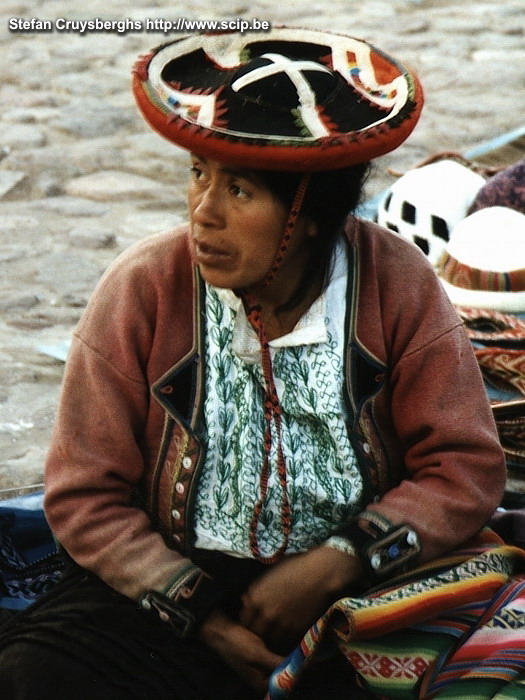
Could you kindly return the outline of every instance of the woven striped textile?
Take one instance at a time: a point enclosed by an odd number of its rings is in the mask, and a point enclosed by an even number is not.
[[[459,551],[417,569],[361,596],[340,599],[312,626],[296,649],[272,675],[266,700],[287,699],[303,670],[327,654],[342,653],[354,668],[361,686],[378,698],[418,699],[447,698],[470,700],[525,698],[525,551],[513,546],[495,544],[487,548]]]

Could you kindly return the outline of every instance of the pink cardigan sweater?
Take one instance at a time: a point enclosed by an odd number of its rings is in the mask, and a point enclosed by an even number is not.
[[[189,256],[186,226],[170,232],[149,237],[124,252],[104,274],[76,331],[66,367],[59,413],[46,465],[46,515],[58,539],[79,564],[91,570],[121,593],[137,600],[148,589],[162,589],[192,554],[192,504],[204,451],[195,432],[203,399],[202,324],[202,284]],[[422,544],[422,562],[456,547],[477,533],[500,503],[505,481],[505,464],[478,367],[468,339],[435,274],[418,249],[379,226],[350,217],[347,226],[349,269],[345,379],[349,432],[367,487],[366,518],[376,513],[393,524],[406,523],[417,531]]]

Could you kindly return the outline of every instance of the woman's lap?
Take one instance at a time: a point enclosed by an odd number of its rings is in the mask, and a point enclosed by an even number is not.
[[[93,575],[72,566],[54,588],[29,609],[14,616],[0,627],[0,685],[2,696],[14,700],[139,700],[262,700],[215,653],[197,641],[179,639],[167,625],[132,601],[111,589]],[[351,673],[341,657],[308,672],[293,695],[294,700],[318,700],[322,697],[338,698],[363,697],[354,685]],[[237,563],[234,568],[236,581],[248,580],[253,573],[239,570]]]
[[[131,601],[115,592],[93,576],[77,572],[67,574],[54,590],[28,610],[12,618],[0,630],[0,686],[11,700],[39,699],[114,700],[141,698],[188,700],[251,699],[257,697],[213,652],[197,642],[178,639],[169,627]]]

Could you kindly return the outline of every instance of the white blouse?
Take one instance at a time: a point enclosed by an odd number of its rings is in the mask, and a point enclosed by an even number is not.
[[[348,267],[344,243],[338,245],[330,283],[290,333],[269,342],[275,382],[282,409],[282,442],[287,468],[287,491],[292,510],[292,529],[287,552],[303,551],[326,539],[338,526],[360,510],[363,482],[347,433],[343,397],[343,364],[345,305]],[[214,288],[208,285],[206,289],[206,374],[203,435],[207,448],[195,504],[196,546],[250,558],[249,533],[254,506],[259,497],[260,473],[264,458],[263,439],[265,425],[263,404],[264,388],[259,341],[244,312],[241,300],[230,290]],[[262,556],[271,556],[283,542],[280,514],[282,494],[277,475],[275,439],[270,455],[271,471],[268,492],[257,531]]]

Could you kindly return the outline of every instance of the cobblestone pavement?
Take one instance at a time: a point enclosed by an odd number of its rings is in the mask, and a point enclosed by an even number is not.
[[[175,3],[162,0],[146,3],[117,0],[111,3],[95,0],[76,5],[65,0],[3,0],[0,12],[0,53],[2,68],[0,104],[0,488],[40,482],[64,364],[41,350],[67,341],[101,272],[120,251],[139,238],[184,220],[186,155],[148,130],[136,110],[129,89],[131,68],[137,55],[175,35],[161,31],[178,18],[208,20],[259,19],[281,24],[336,30],[364,37],[412,66],[419,73],[426,92],[426,108],[413,136],[394,154],[378,160],[369,194],[377,193],[392,181],[387,168],[403,171],[435,151],[463,151],[525,123],[525,3],[521,0],[454,0],[364,0],[358,4],[342,0],[299,2],[211,2],[196,0]],[[80,20],[98,19],[140,23],[143,29],[81,31]],[[46,19],[52,30],[41,30]]]

